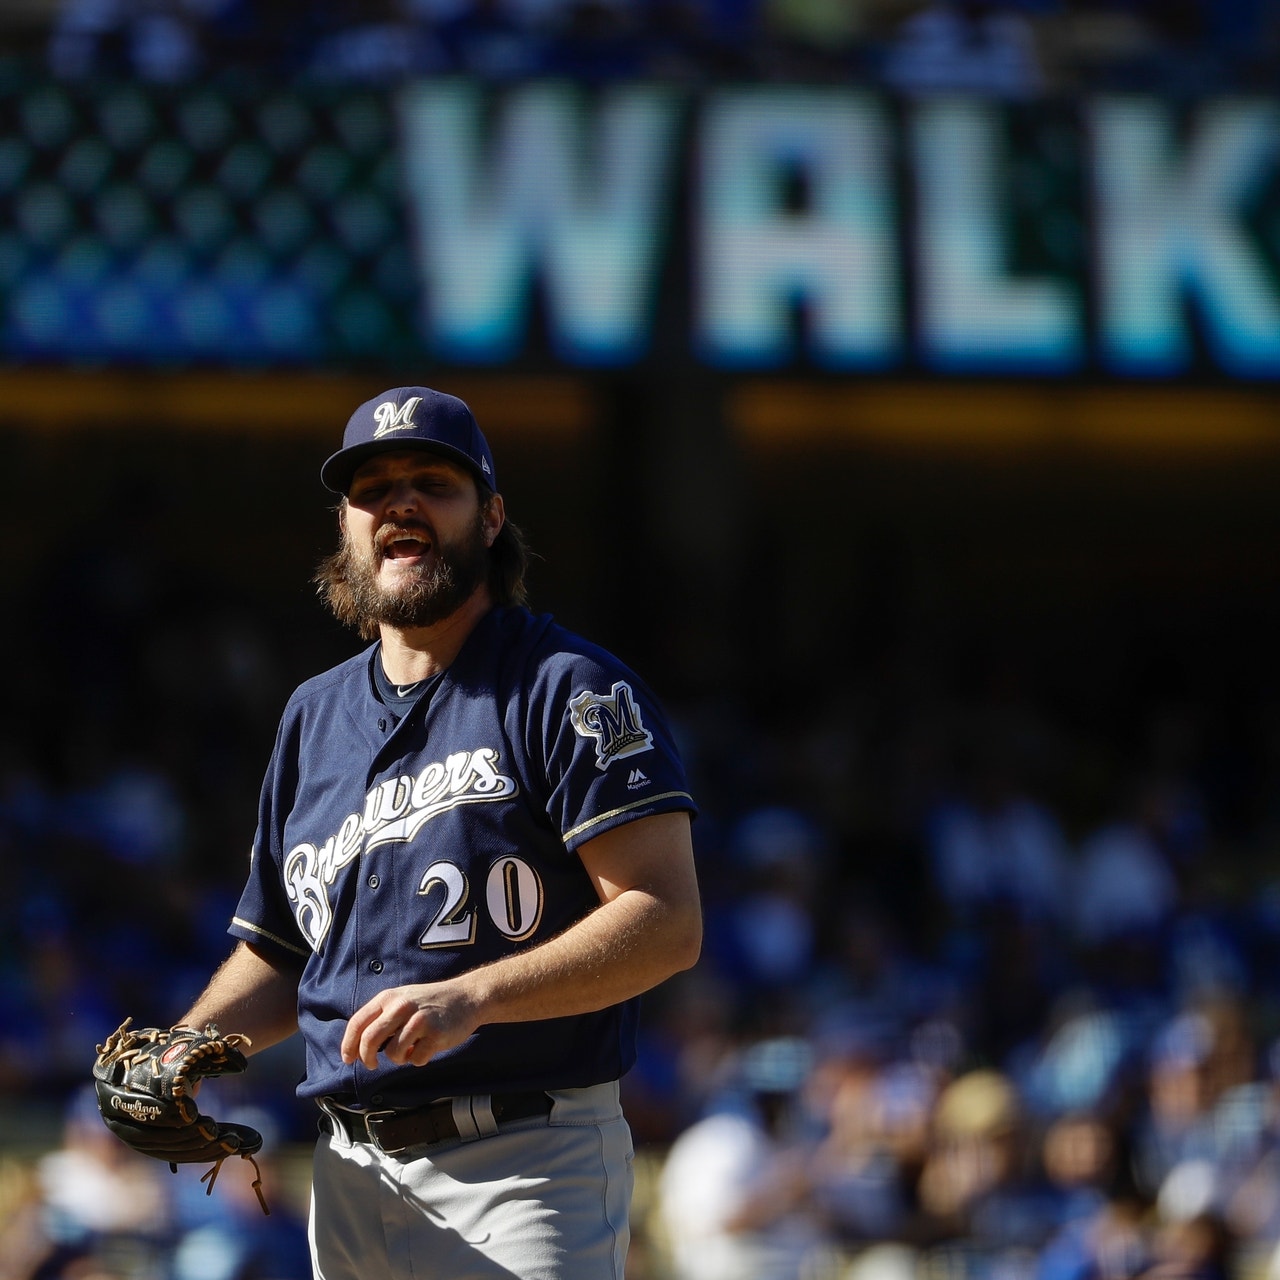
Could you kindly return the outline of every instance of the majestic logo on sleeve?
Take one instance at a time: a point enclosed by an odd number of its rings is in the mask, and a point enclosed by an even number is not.
[[[415,776],[401,776],[381,782],[367,793],[363,812],[349,814],[324,844],[299,843],[284,857],[283,872],[286,890],[300,930],[317,953],[334,920],[328,893],[340,870],[361,854],[385,843],[410,841],[429,820],[460,805],[499,801],[518,793],[517,781],[499,771],[499,752],[491,747],[451,754],[442,762],[433,762]]]
[[[423,397],[410,397],[400,407],[390,400],[378,404],[372,413],[377,424],[373,433],[374,439],[380,439],[394,431],[407,430],[414,428],[413,416]]]
[[[586,691],[577,695],[569,703],[571,723],[581,737],[595,739],[596,765],[603,772],[615,761],[652,749],[652,734],[645,728],[631,686],[621,681],[614,684],[608,695]]]

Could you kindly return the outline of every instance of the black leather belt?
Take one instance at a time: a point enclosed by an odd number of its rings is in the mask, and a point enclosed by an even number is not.
[[[322,1106],[324,1114],[320,1121],[321,1130],[329,1132],[340,1130],[350,1141],[373,1144],[386,1154],[394,1154],[412,1146],[459,1139],[462,1135],[454,1118],[454,1100],[450,1098],[412,1109],[400,1111],[391,1110],[373,1111],[349,1109],[328,1099]],[[488,1102],[494,1121],[500,1122],[550,1115],[553,1101],[546,1092],[493,1094]]]

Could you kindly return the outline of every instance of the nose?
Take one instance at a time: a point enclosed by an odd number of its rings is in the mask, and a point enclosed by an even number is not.
[[[418,492],[407,479],[399,479],[391,483],[387,491],[385,502],[385,510],[388,516],[403,515],[418,509]]]

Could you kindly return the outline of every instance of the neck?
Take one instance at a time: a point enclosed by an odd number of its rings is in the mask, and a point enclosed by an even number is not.
[[[450,665],[473,629],[492,606],[492,600],[486,587],[480,587],[458,610],[439,622],[426,627],[399,628],[384,624],[380,629],[382,667],[388,678],[399,685],[407,685],[433,676]]]

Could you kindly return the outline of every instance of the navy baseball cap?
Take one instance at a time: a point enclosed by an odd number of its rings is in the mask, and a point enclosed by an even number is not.
[[[355,471],[365,460],[380,453],[420,447],[465,465],[482,485],[496,491],[495,472],[491,451],[469,407],[461,399],[426,387],[411,386],[391,389],[362,404],[351,416],[344,432],[342,448],[327,459],[319,472],[323,484],[334,492],[346,495]]]

